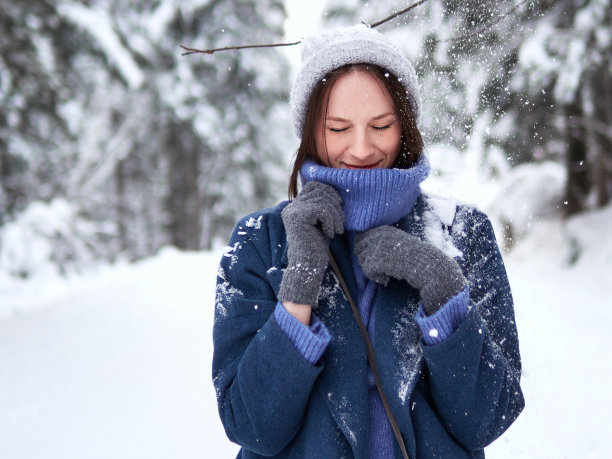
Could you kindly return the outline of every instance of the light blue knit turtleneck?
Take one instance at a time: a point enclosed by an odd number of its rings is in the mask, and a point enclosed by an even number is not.
[[[322,182],[332,186],[338,191],[342,199],[342,207],[345,218],[345,230],[361,232],[376,226],[393,224],[409,213],[420,193],[420,183],[428,176],[430,168],[429,163],[425,155],[421,156],[417,163],[409,169],[343,169],[331,168],[319,165],[312,161],[306,161],[299,171],[303,186],[310,181]]]

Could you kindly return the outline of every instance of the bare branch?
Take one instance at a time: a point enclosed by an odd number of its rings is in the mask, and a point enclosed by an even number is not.
[[[178,45],[186,51],[181,55],[183,56],[197,53],[212,54],[216,52],[231,50],[238,50],[252,48],[267,48],[272,47],[293,46],[301,43],[301,40],[290,43],[279,43],[273,44],[253,45],[231,46],[220,48],[216,48],[203,50],[187,47],[183,45]],[[397,17],[406,13],[429,0],[420,0],[404,9],[380,21],[378,21],[371,25],[367,24],[369,27],[374,28]]]
[[[402,15],[428,1],[429,0],[420,0],[402,10],[384,19],[369,25],[372,29],[399,16]]]
[[[253,45],[231,46],[227,47],[210,49],[202,50],[187,47],[183,45],[178,45],[183,49],[187,52],[182,53],[182,56],[198,53],[212,54],[215,52],[219,51],[236,50],[252,48],[267,48],[272,47],[293,46],[302,42],[300,41],[291,43],[287,43],[265,44]]]

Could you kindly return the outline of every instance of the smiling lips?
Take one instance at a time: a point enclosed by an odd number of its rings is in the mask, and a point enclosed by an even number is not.
[[[376,162],[376,163],[360,166],[362,165],[356,165],[346,164],[346,167],[349,169],[370,169],[375,168],[378,166],[379,162]]]

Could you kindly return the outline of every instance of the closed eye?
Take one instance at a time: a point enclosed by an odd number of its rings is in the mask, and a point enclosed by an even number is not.
[[[391,127],[392,124],[388,124],[390,125],[380,126],[373,126],[374,129],[378,131],[382,131],[387,129]]]
[[[329,131],[337,133],[345,131],[349,128],[329,128]]]

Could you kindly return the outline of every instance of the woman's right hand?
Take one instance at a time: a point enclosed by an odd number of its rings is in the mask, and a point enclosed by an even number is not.
[[[333,238],[335,234],[342,234],[344,230],[344,216],[341,206],[341,197],[332,186],[318,182],[308,182],[295,199],[284,208],[281,214],[285,228],[288,245],[288,265],[284,273],[278,297],[284,304],[289,303],[312,306],[316,305],[320,287],[325,270],[327,266],[329,238]]]

